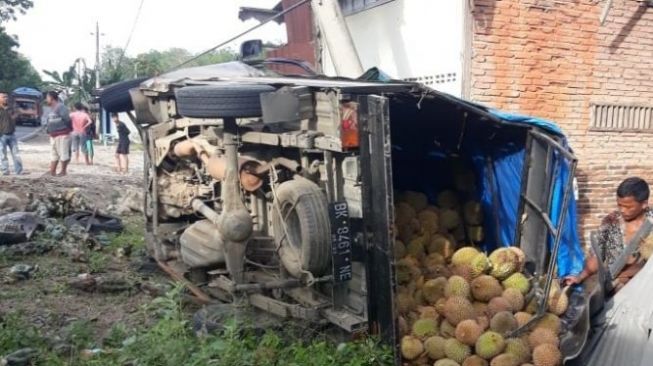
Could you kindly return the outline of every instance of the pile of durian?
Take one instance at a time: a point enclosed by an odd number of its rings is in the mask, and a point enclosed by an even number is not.
[[[483,238],[481,205],[471,200],[460,207],[458,203],[459,194],[447,190],[437,197],[438,207],[430,206],[424,193],[406,192],[399,195],[396,204],[395,270],[398,284],[396,302],[401,340],[400,348],[405,365],[464,366],[560,366],[559,337],[561,326],[560,316],[567,310],[568,300],[564,292],[558,285],[553,287],[547,300],[548,312],[539,321],[524,328],[536,312],[539,302],[530,287],[534,280],[522,272],[526,259],[523,252],[515,247],[499,248],[488,255],[473,245]],[[518,328],[524,331],[513,334]]]

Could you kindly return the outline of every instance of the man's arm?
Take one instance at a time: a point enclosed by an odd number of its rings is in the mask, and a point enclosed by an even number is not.
[[[68,110],[65,106],[66,105],[61,104],[59,108],[58,107],[58,112],[63,121],[70,127],[72,128],[72,122],[70,116],[70,114]]]
[[[86,123],[83,127],[84,130],[93,123],[92,120],[88,114],[85,114],[86,119]]]

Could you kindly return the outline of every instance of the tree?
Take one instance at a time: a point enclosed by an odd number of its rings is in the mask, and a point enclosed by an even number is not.
[[[79,102],[88,102],[91,98],[91,92],[94,90],[96,77],[93,69],[88,68],[84,59],[78,58],[65,72],[61,73],[54,71],[42,70],[46,75],[53,80],[45,82],[47,88],[56,90],[63,92],[67,95],[66,103],[70,105]]]
[[[105,85],[124,80],[140,77],[152,77],[169,71],[173,68],[187,60],[191,59],[195,55],[185,49],[179,48],[173,48],[163,51],[153,50],[139,54],[135,57],[128,57],[123,55],[122,49],[113,47],[108,47],[103,51],[101,70],[102,77],[101,84]],[[199,66],[220,63],[230,61],[237,59],[237,55],[233,50],[225,49],[202,56],[184,67]]]
[[[20,86],[28,86],[36,88],[41,87],[41,80],[39,74],[33,67],[28,59],[21,55],[15,50],[19,45],[16,39],[6,33],[3,27],[0,27],[0,90],[5,90],[10,91]]]
[[[16,19],[17,14],[24,14],[29,8],[33,7],[33,0],[0,0],[0,22]]]

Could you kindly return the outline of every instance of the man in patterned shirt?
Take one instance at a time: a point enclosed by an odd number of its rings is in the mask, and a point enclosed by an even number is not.
[[[608,267],[613,264],[625,249],[630,241],[640,229],[645,220],[653,220],[653,211],[649,209],[648,203],[650,192],[649,185],[642,178],[632,177],[622,181],[617,190],[617,201],[618,209],[605,217],[599,229],[598,240],[598,245],[600,260]],[[627,259],[625,265],[614,282],[616,292],[623,287],[645,265],[645,260],[641,258],[638,251]],[[570,276],[565,279],[565,284],[575,284],[580,283],[598,271],[599,265],[599,259],[593,253],[588,255],[584,270],[577,276]]]

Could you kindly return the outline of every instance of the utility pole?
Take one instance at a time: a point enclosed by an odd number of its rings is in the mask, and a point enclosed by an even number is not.
[[[96,88],[100,88],[100,36],[103,36],[104,34],[100,32],[99,26],[99,22],[97,20],[96,22],[96,31],[91,33],[92,36],[93,34],[96,38],[96,53],[95,68],[96,84]]]

